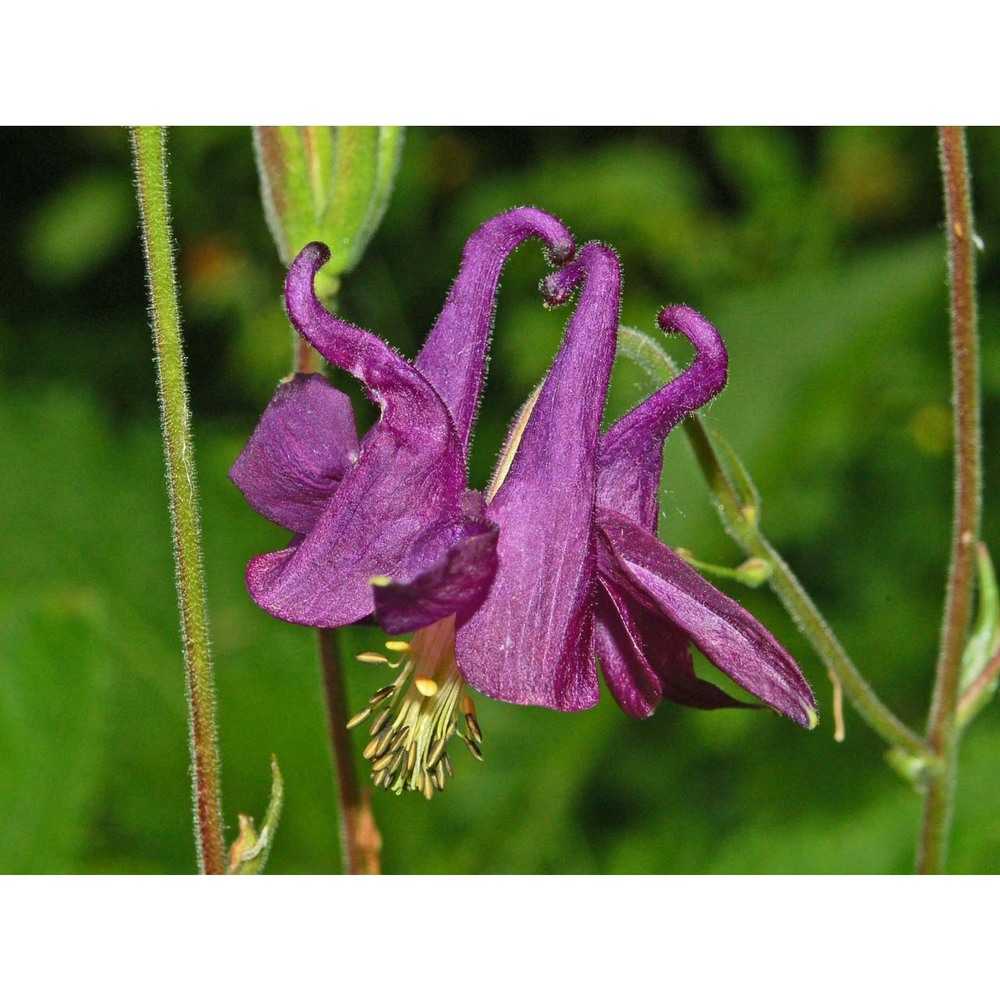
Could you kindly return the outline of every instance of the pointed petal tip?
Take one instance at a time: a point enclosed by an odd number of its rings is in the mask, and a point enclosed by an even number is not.
[[[794,659],[772,634],[745,609],[699,576],[692,568],[651,533],[633,521],[606,508],[599,511],[599,564],[602,578],[684,631],[710,662],[744,689],[772,708],[810,730],[818,723],[815,696]]]
[[[790,661],[798,673],[791,684],[784,685],[784,690],[770,698],[764,699],[760,692],[752,692],[775,711],[783,715],[810,731],[816,729],[820,722],[820,718],[813,693],[798,667],[789,657]]]

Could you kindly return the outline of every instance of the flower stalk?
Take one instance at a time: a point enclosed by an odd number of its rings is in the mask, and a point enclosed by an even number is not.
[[[962,661],[971,621],[981,514],[982,481],[979,370],[973,223],[969,174],[964,129],[944,126],[939,131],[941,168],[944,188],[948,245],[953,393],[954,463],[954,523],[941,640],[926,738],[940,764],[929,776],[917,857],[917,870],[923,874],[940,873],[945,870],[947,842],[951,819],[960,729],[957,720]]]
[[[348,727],[347,699],[336,629],[317,629],[325,698],[333,756],[336,768],[343,865],[346,874],[380,874],[381,837],[375,823],[370,804],[370,794],[361,791],[355,767],[352,740]]]
[[[225,874],[227,862],[224,844],[214,680],[210,649],[197,490],[171,237],[165,151],[165,130],[161,127],[132,127],[131,136],[145,255],[165,454],[167,482],[186,672],[196,840],[200,872],[207,874]]]

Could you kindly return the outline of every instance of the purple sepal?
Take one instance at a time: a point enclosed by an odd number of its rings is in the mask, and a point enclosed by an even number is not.
[[[311,243],[296,257],[285,281],[286,308],[293,325],[329,362],[357,376],[382,415],[361,443],[359,456],[323,505],[313,494],[293,517],[300,534],[286,549],[256,557],[247,568],[247,584],[254,601],[276,617],[303,624],[332,627],[361,619],[375,610],[369,579],[380,576],[406,580],[412,575],[414,547],[441,523],[461,523],[468,506],[464,450],[481,387],[498,277],[505,259],[521,241],[536,235],[547,242],[552,257],[561,259],[573,252],[572,237],[559,221],[535,209],[517,209],[484,225],[468,242],[461,275],[419,361],[426,375],[374,335],[325,311],[313,288],[316,273],[330,257],[326,246]],[[447,405],[431,378],[447,393],[464,423],[461,438]],[[251,491],[264,496],[272,488],[281,496],[284,488],[254,481]],[[288,522],[288,513],[277,503],[278,513]]]
[[[635,718],[645,718],[652,714],[662,698],[662,687],[658,677],[643,654],[642,646],[636,630],[616,605],[617,594],[602,581],[597,589],[595,641],[597,653],[605,681],[611,694],[626,713]],[[682,652],[687,653],[688,644],[685,638]]]
[[[655,614],[665,617],[689,637],[705,656],[740,686],[780,712],[809,728],[816,723],[815,698],[793,659],[768,630],[740,606],[705,581],[675,553],[634,521],[602,508],[598,513],[599,555],[602,578],[617,591]]]
[[[359,447],[350,400],[319,374],[298,374],[278,387],[247,444],[231,468],[229,476],[256,511],[292,532],[305,533],[311,530],[343,477],[357,460]]]
[[[599,688],[593,652],[592,604],[594,579],[593,524],[598,438],[616,340],[620,299],[620,270],[613,250],[595,243],[584,246],[574,261],[547,279],[542,288],[550,301],[563,301],[582,280],[583,288],[560,349],[526,425],[508,475],[489,504],[488,517],[500,527],[497,576],[482,605],[460,627],[455,640],[462,675],[478,690],[506,701],[543,705],[563,710],[579,710],[597,703]]]
[[[449,545],[435,563],[408,582],[392,581],[373,581],[375,616],[382,629],[391,634],[399,634],[416,630],[453,615],[461,615],[482,601],[494,578],[497,567],[496,553],[498,530],[496,525],[483,521],[468,521],[458,531],[448,530],[444,537],[462,536]],[[421,548],[425,554],[432,550],[425,544]]]

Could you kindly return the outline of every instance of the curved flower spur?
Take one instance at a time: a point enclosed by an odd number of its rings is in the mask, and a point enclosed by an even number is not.
[[[395,791],[415,788],[430,797],[452,774],[447,742],[459,730],[473,756],[481,757],[481,734],[466,684],[502,700],[572,710],[591,707],[599,696],[594,653],[596,642],[610,690],[628,713],[647,716],[662,697],[707,708],[737,703],[693,674],[688,640],[745,688],[805,725],[816,720],[812,694],[789,655],[756,620],[704,581],[655,537],[658,483],[665,435],[684,415],[716,394],[726,380],[726,356],[717,332],[693,311],[679,307],[662,315],[695,343],[700,355],[688,370],[600,437],[600,425],[615,348],[620,296],[620,267],[612,250],[593,243],[542,285],[550,304],[562,302],[582,283],[578,304],[550,373],[516,421],[486,497],[468,488],[464,460],[482,384],[496,288],[504,261],[528,237],[541,237],[557,264],[574,252],[570,234],[557,220],[535,209],[515,209],[488,222],[469,239],[458,278],[421,354],[412,365],[373,335],[328,314],[315,296],[312,279],[327,257],[324,246],[312,243],[296,258],[286,282],[286,303],[293,325],[332,363],[356,375],[383,412],[359,446],[347,399],[320,376],[297,376],[280,387],[230,474],[254,508],[297,534],[288,548],[250,561],[247,586],[258,605],[283,620],[327,628],[358,621],[372,613],[388,633],[415,632],[412,640],[386,643],[401,655],[397,680],[378,691],[352,724],[374,717],[366,753],[376,782]],[[379,653],[363,658],[387,663]]]

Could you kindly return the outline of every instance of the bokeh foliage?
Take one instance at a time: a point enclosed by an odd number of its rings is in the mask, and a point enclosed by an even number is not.
[[[930,129],[410,129],[395,197],[366,257],[342,287],[340,311],[414,355],[443,301],[467,235],[485,218],[516,204],[534,203],[564,218],[579,240],[602,239],[620,251],[625,273],[624,322],[651,331],[660,305],[685,300],[719,325],[732,355],[730,386],[706,414],[746,460],[764,496],[764,523],[883,698],[908,722],[922,728],[937,640],[950,525],[950,439],[945,270],[935,136]],[[185,872],[194,870],[183,679],[142,268],[126,133],[120,129],[6,130],[0,133],[1,225],[6,265],[0,278],[0,701],[0,870],[8,872]],[[456,781],[430,804],[415,796],[375,796],[388,872],[898,872],[910,869],[920,800],[882,763],[882,746],[847,709],[847,742],[833,743],[829,688],[819,663],[769,593],[728,588],[770,626],[798,657],[819,695],[824,724],[812,734],[765,712],[698,713],[667,704],[643,723],[626,718],[607,697],[592,712],[569,715],[478,700],[487,761],[460,756]],[[269,619],[246,597],[241,574],[249,556],[284,544],[283,533],[251,512],[225,475],[292,356],[280,299],[282,275],[260,207],[250,134],[246,129],[176,129],[169,134],[170,166],[219,693],[226,819],[235,837],[237,812],[263,813],[274,752],[286,779],[285,813],[270,863],[271,872],[337,871],[337,827],[313,633]],[[473,480],[484,484],[510,417],[554,356],[568,310],[542,310],[536,285],[546,268],[537,246],[518,251],[503,279],[489,383],[474,447]],[[1000,130],[972,130],[970,147],[981,254],[987,542],[999,553],[997,437],[1000,412],[1000,299],[996,247],[1000,245]],[[952,870],[1000,871],[1000,712],[992,705],[974,726],[962,749]],[[722,534],[681,434],[668,443],[661,535],[707,560],[734,563],[740,554]],[[650,388],[637,368],[618,364],[609,412],[621,413]],[[348,672],[353,705],[386,681],[380,668],[357,665]],[[379,633],[361,627],[347,632],[351,649],[377,648]]]

